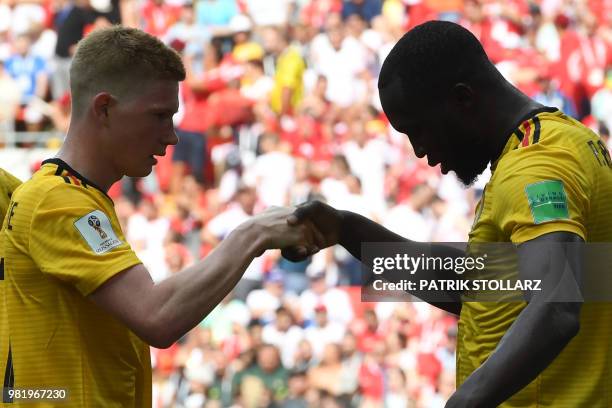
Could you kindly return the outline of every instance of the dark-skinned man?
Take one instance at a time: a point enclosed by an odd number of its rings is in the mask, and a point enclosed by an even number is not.
[[[489,60],[479,42],[469,31],[454,23],[434,21],[416,27],[401,38],[383,64],[378,84],[383,109],[393,127],[408,136],[417,156],[427,157],[430,167],[440,164],[443,174],[453,170],[464,184],[469,185],[490,165],[492,176],[477,207],[475,220],[469,235],[469,244],[507,242],[517,246],[519,279],[539,279],[546,290],[527,292],[522,302],[464,302],[460,293],[449,292],[450,302],[429,302],[460,316],[457,350],[457,390],[447,403],[446,407],[610,407],[608,394],[612,386],[610,372],[610,306],[606,303],[583,302],[581,242],[612,242],[612,171],[609,155],[598,136],[558,110],[538,104],[506,81]],[[404,243],[419,255],[427,245],[409,241],[356,214],[337,210],[318,201],[299,206],[290,222],[310,219],[325,233],[326,245],[340,244],[362,261],[361,244],[365,242]],[[463,252],[439,244],[432,251],[454,257],[465,256]],[[452,272],[434,271],[430,279],[452,278]],[[299,258],[286,249],[285,257]]]

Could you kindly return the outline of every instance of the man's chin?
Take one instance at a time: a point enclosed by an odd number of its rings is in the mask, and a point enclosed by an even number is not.
[[[136,169],[132,169],[128,172],[125,175],[129,177],[145,177],[151,174],[153,167],[151,166],[144,166],[144,167]]]
[[[478,168],[464,169],[454,170],[457,177],[466,188],[470,188],[482,173],[483,173],[487,166],[487,164],[483,164],[485,165],[479,166],[482,168]]]

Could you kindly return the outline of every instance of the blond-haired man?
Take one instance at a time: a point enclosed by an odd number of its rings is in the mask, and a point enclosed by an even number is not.
[[[0,344],[0,372],[5,373],[3,402],[33,402],[29,390],[49,389],[56,392],[37,395],[39,406],[50,406],[62,399],[75,407],[151,407],[151,374],[149,346],[168,347],[203,319],[233,287],[253,258],[267,249],[298,245],[305,253],[314,249],[313,230],[309,226],[289,227],[286,221],[290,209],[272,209],[237,227],[206,259],[160,283],[154,284],[148,272],[125,241],[110,198],[105,194],[109,187],[123,176],[144,176],[150,173],[157,156],[164,155],[167,147],[178,142],[171,118],[178,108],[178,83],[186,76],[179,56],[152,36],[135,29],[115,27],[96,31],[80,42],[71,67],[72,119],[64,145],[56,157],[44,162],[40,170],[12,196],[12,215],[0,234],[0,247],[5,261],[6,295],[0,328],[9,332]]]

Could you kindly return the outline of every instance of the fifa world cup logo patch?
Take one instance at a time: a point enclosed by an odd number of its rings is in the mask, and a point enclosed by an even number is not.
[[[106,239],[107,235],[105,231],[101,228],[101,223],[99,219],[99,218],[94,215],[92,215],[88,217],[88,224],[99,234],[101,239]]]

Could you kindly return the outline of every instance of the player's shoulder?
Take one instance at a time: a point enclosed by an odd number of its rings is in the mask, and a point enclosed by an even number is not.
[[[17,186],[21,184],[21,180],[16,177],[7,171],[1,168],[0,169],[0,188],[4,188],[10,191],[14,190]]]
[[[527,169],[533,166],[549,166],[553,162],[558,163],[568,162],[568,168],[573,167],[575,163],[581,160],[581,155],[586,152],[587,143],[598,137],[591,130],[576,120],[553,108],[542,111],[523,121],[513,132],[508,143],[507,151],[499,161],[496,172],[508,174],[520,169]]]
[[[39,170],[33,174],[30,180],[23,183],[13,196],[13,201],[19,202],[22,207],[28,206],[33,209],[42,206],[50,208],[60,208],[64,206],[90,206],[95,203],[99,206],[112,205],[112,201],[100,190],[61,160],[56,158],[43,161]]]
[[[576,119],[569,116],[558,110],[554,112],[545,112],[535,117],[540,121],[541,129],[540,143],[553,146],[556,145],[572,148],[580,144],[597,136],[593,131]]]

